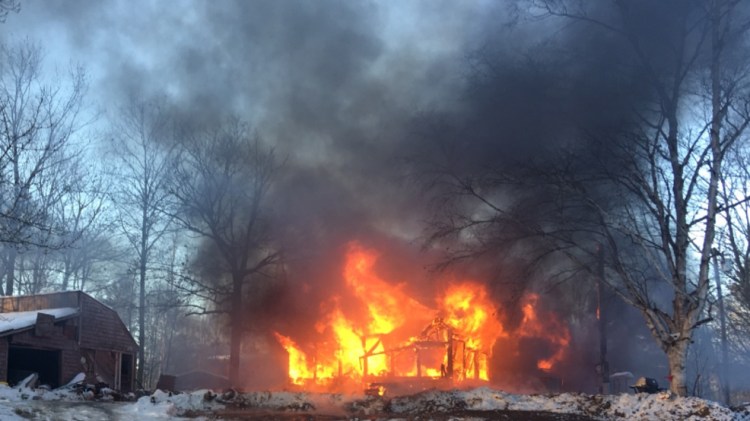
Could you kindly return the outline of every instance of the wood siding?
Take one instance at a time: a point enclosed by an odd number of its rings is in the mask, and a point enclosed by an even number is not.
[[[68,307],[79,308],[79,315],[38,328],[34,326],[27,330],[0,337],[0,381],[8,381],[8,358],[10,347],[61,351],[60,370],[60,384],[64,384],[71,380],[77,373],[84,372],[93,379],[96,373],[113,377],[111,386],[115,386],[114,382],[119,378],[119,373],[110,373],[113,367],[119,368],[117,361],[122,354],[130,355],[131,365],[138,348],[137,344],[115,311],[80,291],[65,292],[32,296],[0,297],[0,309],[5,312],[27,311]],[[132,375],[124,376],[121,387],[122,391],[132,391],[134,385]],[[47,319],[42,315],[41,320]]]
[[[99,302],[87,295],[82,295],[81,306],[80,346],[86,348],[99,350],[116,351],[128,353],[136,353],[138,348],[136,343],[115,311]]]

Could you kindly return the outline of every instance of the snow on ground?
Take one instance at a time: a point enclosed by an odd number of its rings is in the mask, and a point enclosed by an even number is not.
[[[498,410],[548,412],[579,415],[608,420],[708,420],[725,421],[750,419],[750,415],[733,411],[717,403],[697,398],[677,398],[666,392],[655,394],[592,395],[563,393],[558,395],[514,395],[486,388],[480,388],[467,391],[429,391],[414,396],[394,398],[390,402],[390,411],[399,414],[435,413],[457,411],[493,411]]]
[[[315,420],[316,415],[328,420],[362,418],[383,420],[412,419],[416,416],[426,419],[439,418],[457,420],[471,420],[491,419],[504,411],[522,411],[532,414],[552,413],[569,415],[592,420],[681,420],[750,421],[749,409],[733,411],[716,403],[696,398],[676,398],[668,392],[655,394],[591,395],[566,393],[555,395],[516,395],[485,387],[476,389],[443,391],[431,390],[408,396],[378,398],[356,395],[292,392],[215,393],[207,390],[178,394],[157,391],[134,402],[107,402],[86,400],[69,388],[52,390],[16,388],[0,385],[0,421],[54,420],[58,421],[107,420],[140,420],[144,421],[221,419],[225,417],[235,419],[242,416],[237,414],[257,415],[247,419],[260,419],[257,414],[283,414],[281,418],[304,414]]]
[[[223,408],[223,405],[205,400],[206,391],[175,395],[159,391],[133,402],[92,401],[86,399],[86,394],[77,394],[70,386],[52,390],[17,387],[12,388],[5,385],[0,385],[0,420],[4,421],[55,420],[53,421],[114,420],[131,421],[135,420],[148,421],[205,419],[201,417],[186,418],[181,416],[202,413],[207,413]]]
[[[216,395],[207,390],[198,391],[190,393],[176,394],[172,394],[158,390],[150,396],[146,396],[142,397],[135,402],[123,405],[117,412],[122,420],[149,420],[181,419],[179,416],[199,414],[208,414],[224,408],[224,405],[214,401]]]

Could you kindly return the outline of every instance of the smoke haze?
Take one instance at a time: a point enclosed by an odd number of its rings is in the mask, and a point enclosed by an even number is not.
[[[390,2],[336,0],[296,1],[79,1],[22,2],[22,12],[10,16],[2,28],[6,39],[27,36],[40,42],[51,59],[63,66],[70,60],[88,67],[91,76],[93,100],[110,115],[131,96],[166,98],[175,119],[188,127],[211,126],[232,115],[248,121],[285,162],[274,188],[271,203],[278,238],[288,252],[290,290],[304,291],[305,295],[282,295],[267,311],[296,320],[314,320],[320,309],[307,303],[323,303],[341,281],[341,264],[347,244],[356,239],[384,252],[380,271],[400,282],[409,281],[416,296],[434,280],[427,268],[440,254],[418,252],[422,235],[433,210],[423,184],[410,182],[435,162],[465,176],[498,165],[512,172],[521,161],[549,159],[560,148],[589,148],[583,130],[616,133],[633,124],[631,111],[649,99],[643,76],[631,65],[620,40],[585,26],[522,17],[515,2],[475,1],[430,1]],[[665,1],[662,15],[633,15],[630,24],[642,28],[643,42],[668,61],[669,16],[679,2]],[[491,262],[478,262],[471,274],[510,282],[524,274],[512,265],[499,271]],[[491,289],[499,301],[513,301],[500,282]],[[594,339],[582,326],[581,341],[588,346]],[[612,12],[601,5],[595,12],[604,16]],[[586,161],[573,164],[585,169]]]

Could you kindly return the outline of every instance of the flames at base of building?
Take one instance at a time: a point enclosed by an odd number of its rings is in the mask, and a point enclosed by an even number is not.
[[[507,340],[542,337],[553,346],[555,352],[537,361],[537,368],[547,371],[563,358],[570,340],[567,328],[554,319],[538,317],[536,308],[539,297],[531,293],[522,298],[523,320],[511,333],[499,321],[499,310],[489,297],[484,285],[471,281],[453,281],[435,298],[436,307],[431,309],[404,293],[404,285],[395,285],[381,279],[373,270],[378,257],[377,253],[352,242],[349,247],[343,272],[347,286],[364,310],[357,318],[342,311],[341,297],[333,297],[326,305],[326,316],[315,325],[319,337],[328,339],[303,347],[290,338],[276,331],[276,338],[289,354],[289,379],[294,384],[307,387],[332,386],[346,382],[367,383],[384,379],[417,379],[436,380],[445,379],[453,383],[471,380],[490,380],[489,362],[493,352],[504,351],[492,348],[498,339]]]

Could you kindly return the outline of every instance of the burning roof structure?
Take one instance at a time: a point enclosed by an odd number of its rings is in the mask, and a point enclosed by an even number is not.
[[[380,254],[357,243],[350,243],[342,272],[348,290],[354,297],[356,311],[352,311],[351,299],[344,300],[341,296],[333,296],[322,305],[324,317],[315,323],[316,341],[301,343],[279,331],[274,336],[289,354],[289,379],[291,383],[309,389],[328,389],[354,385],[400,381],[420,381],[435,384],[452,385],[469,381],[491,381],[490,362],[494,354],[517,355],[519,342],[528,338],[540,338],[546,342],[550,351],[535,362],[538,370],[549,371],[563,358],[570,342],[568,328],[551,316],[540,317],[537,310],[538,295],[528,294],[521,298],[522,320],[511,327],[502,323],[507,313],[490,298],[486,285],[472,280],[453,280],[437,288],[433,303],[425,304],[407,294],[407,285],[389,282],[382,278],[374,268]]]

